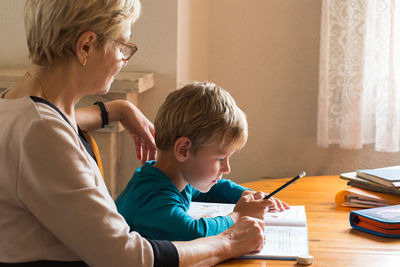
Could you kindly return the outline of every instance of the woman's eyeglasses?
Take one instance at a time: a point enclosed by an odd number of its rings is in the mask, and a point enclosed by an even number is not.
[[[132,43],[125,43],[121,41],[115,39],[111,39],[119,45],[120,51],[123,57],[123,61],[127,61],[137,52],[138,48],[136,44]]]

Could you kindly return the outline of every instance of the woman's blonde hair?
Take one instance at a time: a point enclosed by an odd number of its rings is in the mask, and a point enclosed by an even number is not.
[[[155,141],[158,148],[163,151],[169,150],[173,147],[176,140],[181,137],[187,137],[191,140],[194,150],[202,146],[216,142],[219,146],[234,145],[239,149],[244,146],[247,140],[248,129],[246,116],[228,92],[213,83],[207,82],[195,82],[173,92],[169,94],[157,113],[155,121]]]
[[[25,6],[25,13],[24,17],[26,34],[29,53],[31,59],[34,64],[49,66],[53,65],[56,59],[69,57],[74,54],[76,41],[83,32],[90,30],[95,32],[99,35],[97,44],[100,48],[105,46],[106,40],[115,38],[120,31],[122,23],[127,19],[132,18],[133,22],[137,19],[140,13],[141,6],[139,0],[27,0]]]

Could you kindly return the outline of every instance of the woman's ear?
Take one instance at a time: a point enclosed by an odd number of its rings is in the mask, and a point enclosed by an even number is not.
[[[86,63],[88,55],[94,50],[96,43],[97,38],[97,34],[95,32],[91,31],[88,31],[84,32],[79,36],[75,46],[75,50],[76,56],[80,64],[84,66]]]
[[[188,157],[190,153],[190,151],[192,147],[192,143],[190,139],[186,137],[181,137],[177,139],[174,144],[174,155],[178,162],[184,162]]]

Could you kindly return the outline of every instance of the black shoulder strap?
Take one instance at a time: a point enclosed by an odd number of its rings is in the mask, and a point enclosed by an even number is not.
[[[54,109],[55,111],[59,113],[64,120],[72,127],[72,126],[66,117],[58,108],[48,101],[39,97],[34,96],[30,96],[31,99],[35,102],[42,103],[47,105]],[[93,159],[97,162],[91,147],[90,145],[79,126],[78,127],[78,135],[86,150]]]

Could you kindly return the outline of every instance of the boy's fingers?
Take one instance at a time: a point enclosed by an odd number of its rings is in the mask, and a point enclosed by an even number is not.
[[[242,192],[242,196],[249,195],[249,194],[253,194],[253,191],[247,190],[246,190]]]
[[[278,206],[281,211],[283,211],[287,209],[290,209],[289,205],[282,201],[278,200],[276,201]]]
[[[254,199],[256,200],[265,198],[264,197],[264,193],[262,192],[257,192],[252,195],[254,195]]]
[[[250,201],[254,200],[254,198],[253,194],[246,194],[242,196],[246,201]]]
[[[267,203],[268,203],[267,207],[268,206],[270,210],[274,210],[274,211],[278,210],[278,206],[276,202],[276,199],[272,197],[270,198],[269,198]]]

